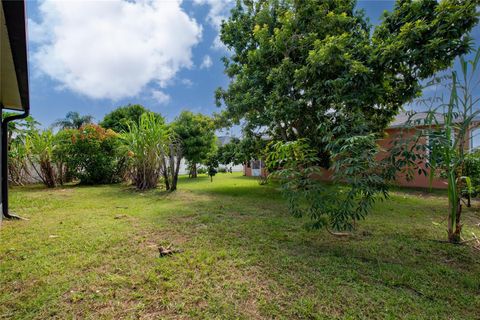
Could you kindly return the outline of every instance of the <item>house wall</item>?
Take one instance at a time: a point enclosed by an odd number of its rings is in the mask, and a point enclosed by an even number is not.
[[[252,168],[248,166],[244,165],[243,166],[243,172],[245,176],[249,176],[249,177],[253,176],[252,172]],[[265,167],[261,169],[261,174],[262,176],[266,176],[268,173]]]
[[[408,181],[404,174],[398,174],[395,183],[396,185],[404,187],[421,188],[426,188],[445,189],[447,188],[447,184],[446,180],[438,178],[434,178],[430,185],[430,176],[429,178],[430,169],[423,166],[423,169],[427,170],[427,175],[420,175],[416,172],[412,180]],[[380,160],[387,156],[387,151],[391,146],[393,142],[398,136],[401,129],[387,129],[385,132],[385,138],[379,140],[378,143],[380,147],[383,151],[379,155],[379,160]],[[415,129],[407,130],[403,129],[402,136],[403,139],[407,139],[413,137],[416,133]],[[420,144],[426,144],[427,142],[426,138],[421,138],[419,141]]]
[[[249,162],[248,163],[243,165],[243,172],[245,176],[253,176],[252,168],[251,164],[253,163]],[[261,167],[261,176],[266,176],[268,173],[262,162]]]
[[[423,175],[415,174],[412,180],[408,181],[404,174],[398,174],[395,184],[402,187],[421,188],[447,189],[447,181],[444,179],[434,178],[430,185],[429,168],[423,167],[427,171],[427,175]],[[390,148],[394,140],[400,132],[401,128],[393,128],[385,130],[385,138],[378,140],[378,143],[382,151],[378,154],[378,161],[382,160],[386,155],[387,150]],[[327,181],[331,180],[332,174],[331,170],[323,169],[323,174],[319,179]],[[407,138],[412,137],[415,133],[415,129],[406,130],[402,131],[403,138]],[[249,166],[244,165],[244,174],[247,176],[252,176],[252,170]],[[468,139],[465,143],[465,148],[468,149],[470,145],[470,141]],[[427,141],[423,138],[418,141],[426,145]],[[262,170],[262,174],[266,175],[267,173],[264,167]],[[470,137],[469,133],[466,137]]]

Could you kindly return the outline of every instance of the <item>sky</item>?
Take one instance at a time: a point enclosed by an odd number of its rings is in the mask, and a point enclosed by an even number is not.
[[[130,104],[141,104],[153,111],[161,113],[170,122],[183,110],[211,114],[219,110],[215,105],[214,92],[219,86],[226,87],[229,80],[223,73],[222,57],[228,54],[218,37],[221,21],[227,17],[234,0],[207,0],[79,1],[43,1],[27,1],[31,113],[45,128],[70,111],[93,115],[96,121],[101,121],[105,115],[119,106]],[[384,0],[359,0],[358,7],[364,9],[371,22],[377,24],[383,11],[392,9],[395,2]],[[474,38],[480,39],[479,27],[474,30]]]

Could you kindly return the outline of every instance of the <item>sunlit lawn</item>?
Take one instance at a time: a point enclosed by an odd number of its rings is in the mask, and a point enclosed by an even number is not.
[[[206,176],[194,180],[182,178],[177,193],[168,194],[158,190],[140,193],[124,185],[89,187],[69,187],[50,190],[38,186],[13,189],[11,200],[14,211],[30,220],[26,221],[4,221],[0,233],[0,318],[25,319],[67,318],[118,319],[199,318],[251,319],[272,318],[295,319],[358,319],[480,319],[480,252],[466,246],[455,246],[435,241],[446,237],[442,221],[446,208],[445,199],[438,193],[434,196],[421,193],[395,193],[391,200],[377,205],[375,212],[359,225],[358,231],[349,238],[336,238],[323,231],[307,231],[302,226],[304,221],[289,216],[284,203],[274,186],[261,186],[253,179],[234,174],[217,174],[212,184]],[[480,236],[480,211],[470,210],[466,214],[466,238],[474,231]],[[184,252],[159,259],[156,246],[171,244]]]

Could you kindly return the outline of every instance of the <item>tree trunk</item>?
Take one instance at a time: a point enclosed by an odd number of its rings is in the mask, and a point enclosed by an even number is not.
[[[452,203],[453,206],[450,206],[450,214],[453,215],[449,217],[448,228],[448,238],[449,242],[454,243],[461,243],[461,236],[462,226],[461,222],[462,204],[461,204],[463,184],[462,178],[463,174],[463,165],[461,164],[455,168],[451,174],[454,177],[451,177],[455,182],[453,187],[456,195],[456,199],[451,199],[457,203]],[[458,141],[457,152],[458,150],[459,157],[463,162],[464,156],[465,140],[465,136],[462,130],[457,137]]]
[[[461,199],[462,183],[461,178],[463,169],[462,166],[458,166],[453,172],[449,173],[449,208],[448,227],[447,231],[448,235],[448,241],[452,243],[457,243],[461,242],[461,232],[462,228],[461,219],[462,208]],[[452,198],[451,194],[455,195]]]
[[[166,190],[170,190],[170,185],[168,171],[167,162],[166,164],[165,156],[162,156],[162,165],[163,167],[162,172],[164,180]]]
[[[193,178],[197,178],[197,165],[196,163],[192,163],[191,170],[192,168],[191,173],[191,177]]]
[[[175,167],[174,154],[175,156],[174,147],[172,143],[169,146],[170,153],[169,154],[169,173],[171,176],[171,180],[170,191],[174,191],[176,187],[174,184]]]
[[[176,166],[173,174],[172,181],[172,186],[171,191],[175,191],[177,188],[178,177],[181,160],[181,154],[177,149],[176,160]]]
[[[144,164],[141,168],[137,168],[135,173],[134,180],[136,187],[139,190],[146,190],[156,188],[158,183],[159,173],[157,168],[149,167]]]
[[[56,187],[56,181],[55,174],[54,170],[49,161],[43,161],[40,163],[41,169],[41,171],[44,177],[44,181],[47,187],[52,188]]]
[[[58,163],[57,164],[57,169],[58,175],[57,179],[59,184],[62,186],[63,186],[65,181],[64,180],[64,175],[65,171],[64,168],[64,164],[60,162]]]

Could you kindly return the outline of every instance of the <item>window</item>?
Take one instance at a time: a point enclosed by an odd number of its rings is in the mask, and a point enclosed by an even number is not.
[[[471,130],[470,139],[470,151],[472,151],[479,148],[480,146],[480,128],[476,128],[476,129]]]

